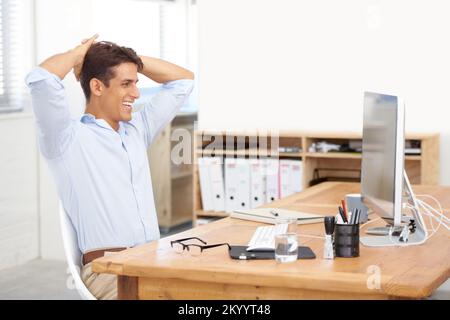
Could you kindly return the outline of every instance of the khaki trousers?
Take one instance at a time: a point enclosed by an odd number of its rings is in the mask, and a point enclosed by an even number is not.
[[[97,299],[102,300],[117,300],[117,276],[112,274],[98,273],[92,272],[92,262],[91,262],[81,267],[81,277],[83,281],[88,289]]]

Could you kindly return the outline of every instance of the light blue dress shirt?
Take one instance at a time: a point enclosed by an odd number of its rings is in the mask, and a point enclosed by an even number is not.
[[[90,250],[109,247],[130,247],[158,239],[160,236],[154,200],[147,154],[147,149],[155,137],[174,117],[191,93],[193,86],[193,80],[186,79],[173,81],[163,84],[161,90],[138,112],[133,113],[131,122],[120,122],[118,131],[113,130],[105,120],[86,114],[79,119],[73,119],[70,114],[64,87],[59,77],[40,67],[35,67],[26,78],[26,82],[31,91],[33,109],[37,119],[38,139],[41,152],[46,159],[56,182],[58,193],[64,208],[68,214],[77,233],[79,248],[83,253]]]

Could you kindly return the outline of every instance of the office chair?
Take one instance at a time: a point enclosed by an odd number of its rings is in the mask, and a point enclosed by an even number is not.
[[[74,282],[76,288],[78,293],[83,300],[97,300],[95,296],[89,291],[82,280],[80,275],[81,265],[81,253],[78,247],[77,238],[75,230],[69,218],[60,202],[59,207],[60,220],[63,242],[64,248],[69,270]]]

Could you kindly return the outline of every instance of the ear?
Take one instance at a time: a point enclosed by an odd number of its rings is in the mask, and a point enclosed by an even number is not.
[[[104,84],[99,80],[95,78],[92,78],[89,83],[92,96],[93,95],[99,97],[103,94],[104,88]]]

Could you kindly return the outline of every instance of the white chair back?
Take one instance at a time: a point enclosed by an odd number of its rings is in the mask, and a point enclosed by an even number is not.
[[[92,295],[85,285],[81,278],[80,274],[81,268],[81,253],[79,249],[77,239],[76,232],[69,218],[61,204],[60,203],[59,208],[61,229],[63,241],[64,248],[69,271],[73,279],[73,283],[78,292],[82,299],[87,300],[96,300],[96,296]]]

